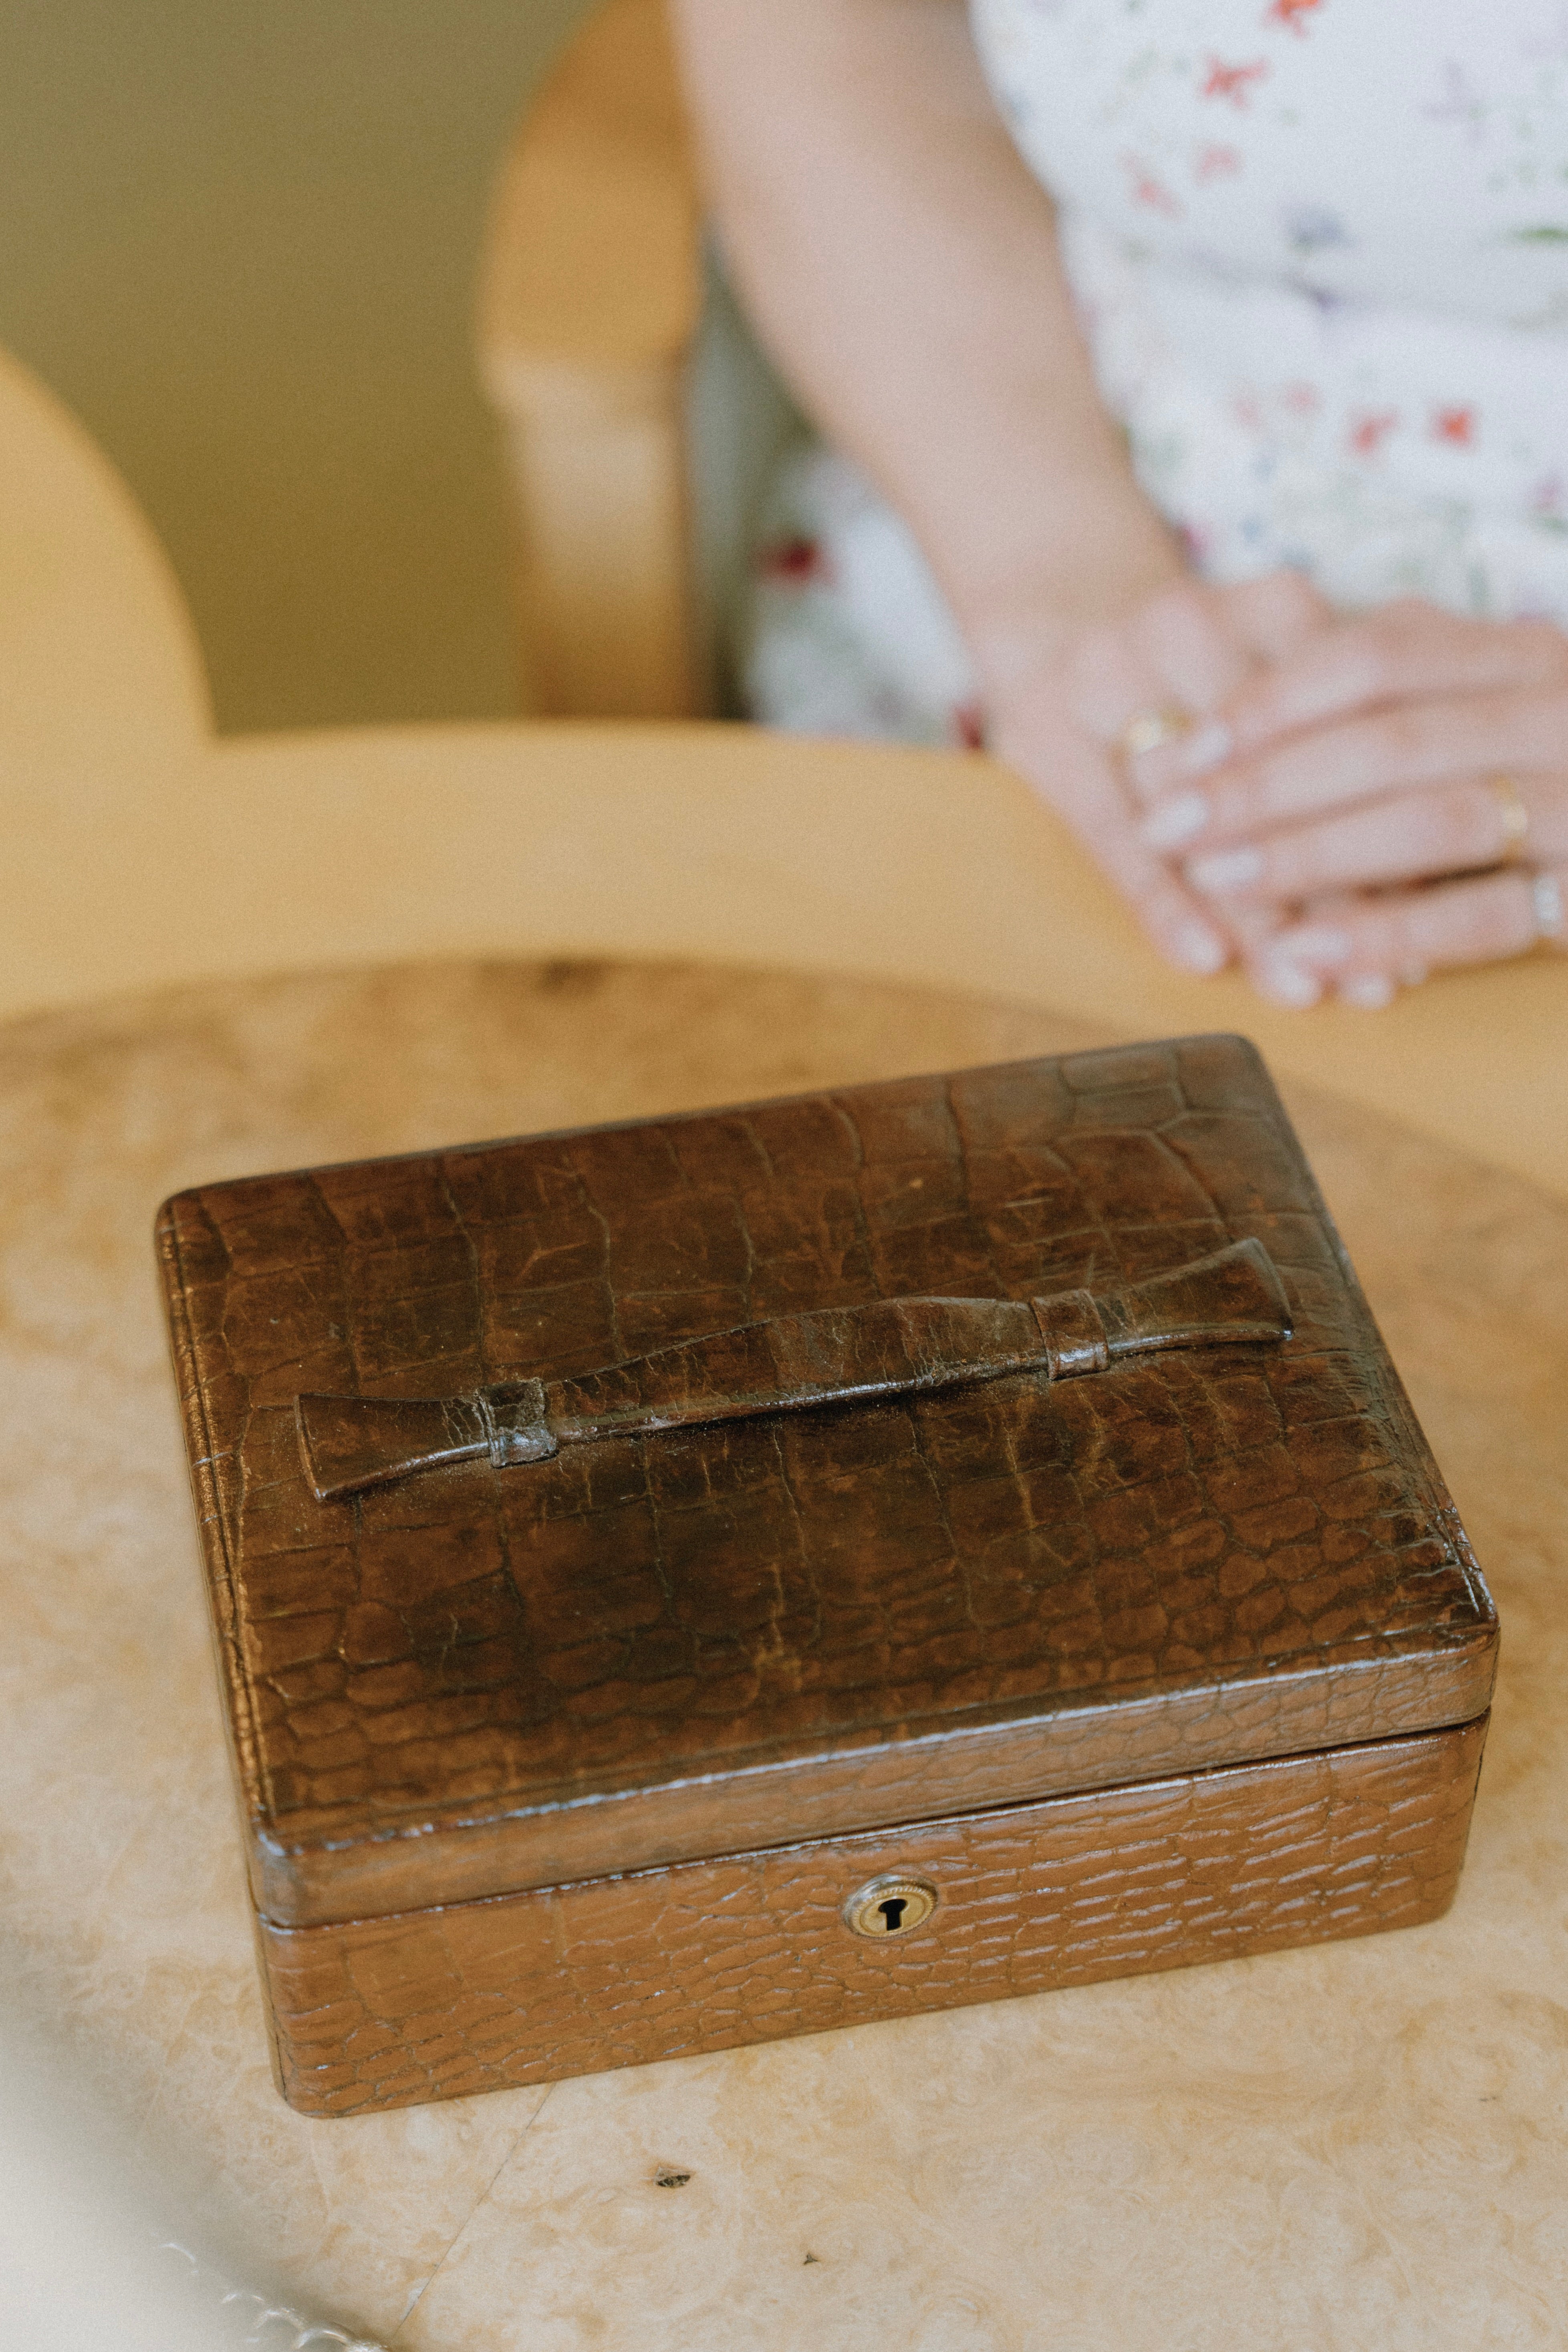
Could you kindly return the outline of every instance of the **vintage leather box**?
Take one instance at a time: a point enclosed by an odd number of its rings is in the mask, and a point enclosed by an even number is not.
[[[280,2084],[300,2110],[331,2116],[1409,1924],[1443,1911],[1460,1869],[1494,1671],[1497,1622],[1465,1537],[1266,1072],[1244,1041],[1203,1037],[196,1189],[165,1205],[159,1235]]]

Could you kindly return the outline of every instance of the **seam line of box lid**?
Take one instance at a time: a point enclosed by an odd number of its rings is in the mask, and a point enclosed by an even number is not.
[[[419,1905],[404,1904],[387,1912],[361,1912],[321,1919],[289,1921],[258,1910],[258,1925],[274,1936],[321,1933],[540,1896],[557,1895],[616,1881],[689,1873],[716,1865],[742,1866],[821,1847],[971,1829],[1081,1797],[1109,1798],[1138,1792],[1153,1793],[1244,1772],[1280,1770],[1379,1749],[1390,1750],[1484,1733],[1490,1717],[1488,1709],[1461,1722],[1393,1734],[1386,1738],[1242,1759],[1189,1772],[1166,1772],[1120,1783],[1054,1791],[1005,1803],[948,1811],[939,1814],[726,1851],[704,1852],[668,1861],[494,1890],[490,1893]]]
[[[799,1821],[782,1838],[758,1839],[754,1822],[724,1827],[715,1817],[712,1790],[703,1788],[701,1818],[682,1826],[672,1804],[660,1807],[666,1842],[627,1840],[626,1813],[634,1805],[671,1793],[667,1789],[629,1790],[604,1801],[623,1864],[573,1872],[542,1855],[531,1866],[519,1851],[528,1833],[517,1819],[433,1832],[423,1867],[406,1873],[393,1901],[385,1909],[374,1901],[375,1880],[392,1875],[368,1867],[346,1878],[340,1861],[346,1849],[315,1849],[311,1856],[330,1873],[331,1886],[315,1886],[316,1873],[270,1872],[253,1848],[253,1885],[258,1915],[279,1926],[306,1927],[345,1916],[381,1916],[532,1892],[558,1885],[858,1836],[889,1834],[971,1812],[990,1813],[1088,1794],[1104,1794],[1263,1763],[1275,1764],[1454,1730],[1481,1719],[1489,1706],[1497,1648],[1493,1639],[1472,1645],[1483,1674],[1467,1687],[1456,1688],[1447,1710],[1418,1709],[1336,1740],[1319,1735],[1303,1745],[1259,1746],[1253,1735],[1225,1750],[1183,1762],[1165,1758],[1147,1769],[1110,1778],[1037,1779],[1030,1785],[928,1792],[924,1805],[906,1783],[889,1789],[885,1813]],[[496,1882],[466,1884],[453,1865],[468,1840],[510,1849],[491,1856]],[[777,1779],[798,1781],[830,1759],[813,1759],[775,1767]],[[358,1885],[364,1898],[347,1914],[317,1906]],[[387,1840],[357,1847],[360,1855],[407,1852],[405,1840]],[[542,1847],[557,1814],[528,1843]],[[1323,1669],[1321,1679],[1332,1690],[1332,1670]],[[933,1734],[931,1745],[952,1741]]]

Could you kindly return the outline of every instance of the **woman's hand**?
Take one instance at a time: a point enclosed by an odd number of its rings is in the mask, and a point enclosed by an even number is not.
[[[1568,635],[1549,624],[1470,622],[1411,599],[1311,632],[1279,661],[1245,677],[1206,727],[1134,760],[1138,788],[1152,799],[1141,838],[1147,852],[1178,857],[1189,889],[1269,926],[1247,959],[1258,984],[1280,1002],[1307,1005],[1331,987],[1351,1003],[1378,1005],[1435,968],[1520,955],[1544,936],[1562,940],[1568,880]]]
[[[1059,614],[1015,610],[972,624],[970,635],[984,672],[988,744],[1058,809],[1127,899],[1157,949],[1188,971],[1212,974],[1238,956],[1261,970],[1284,917],[1266,894],[1206,890],[1148,837],[1142,772],[1157,755],[1134,756],[1139,730],[1185,729],[1177,742],[1199,747],[1215,740],[1221,715],[1242,708],[1277,675],[1289,676],[1333,624],[1331,609],[1298,573],[1281,572],[1242,585],[1220,588],[1181,578],[1148,595],[1115,624],[1065,625]]]

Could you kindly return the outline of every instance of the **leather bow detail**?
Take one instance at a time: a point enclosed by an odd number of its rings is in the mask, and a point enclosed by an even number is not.
[[[295,1403],[301,1452],[312,1491],[324,1503],[436,1466],[485,1455],[497,1467],[547,1460],[563,1445],[973,1382],[1032,1370],[1056,1381],[1105,1370],[1119,1358],[1161,1349],[1279,1342],[1290,1337],[1290,1314],[1279,1276],[1261,1244],[1250,1238],[1174,1271],[1102,1294],[1078,1289],[1028,1301],[919,1297],[777,1318],[687,1341],[618,1367],[574,1379],[497,1385],[454,1400],[403,1400],[301,1393]]]

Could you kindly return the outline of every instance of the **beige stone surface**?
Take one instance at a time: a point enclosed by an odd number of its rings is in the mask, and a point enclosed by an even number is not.
[[[164,2226],[279,2300],[416,2352],[716,2352],[907,2345],[926,2352],[1408,2352],[1560,2345],[1568,2294],[1568,1737],[1563,1706],[1568,1207],[1361,1108],[1298,1093],[1292,1106],[1503,1608],[1504,1668],[1466,1880],[1448,1919],[1401,1936],[1068,1993],[350,2123],[307,2123],[278,2102],[269,2077],[149,1237],[153,1207],[174,1186],[243,1172],[1091,1043],[1089,1032],[1037,1010],[858,984],[700,971],[486,965],[238,982],[38,1017],[0,1032],[0,2039],[26,2036]]]

